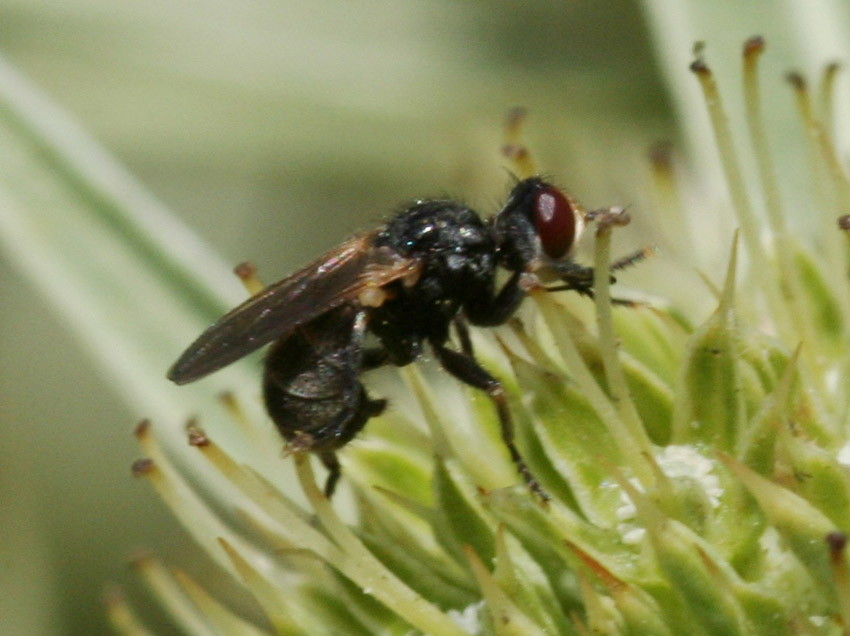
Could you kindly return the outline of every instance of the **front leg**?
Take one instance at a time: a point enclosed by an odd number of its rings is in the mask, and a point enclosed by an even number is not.
[[[477,326],[497,326],[505,323],[516,310],[526,296],[527,287],[523,282],[524,272],[517,271],[512,274],[510,278],[496,295],[466,303],[463,309],[466,316],[470,323]]]
[[[471,324],[478,326],[497,326],[505,323],[517,309],[531,288],[541,286],[548,291],[558,291],[573,290],[583,295],[593,297],[594,268],[582,266],[570,260],[551,263],[544,266],[564,282],[551,286],[539,285],[536,275],[530,272],[515,271],[497,295],[469,302],[464,307],[464,313]],[[616,282],[612,276],[611,283]]]
[[[551,264],[549,267],[561,280],[562,284],[544,287],[549,291],[560,291],[573,290],[583,295],[593,297],[594,268],[580,265],[570,260],[566,260]],[[615,282],[612,276],[611,283]]]
[[[550,266],[554,270],[564,283],[545,287],[546,291],[560,291],[573,290],[583,295],[593,298],[594,269],[590,267],[585,267],[571,261],[563,261]],[[653,254],[654,250],[650,248],[643,248],[638,251],[612,262],[610,266],[611,271],[618,271],[629,267]],[[632,307],[637,305],[634,301],[612,298],[612,304]],[[616,278],[612,275],[609,279],[611,284],[616,283]]]

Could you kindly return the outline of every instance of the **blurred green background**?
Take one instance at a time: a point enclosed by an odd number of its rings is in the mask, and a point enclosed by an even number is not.
[[[197,1],[0,0],[0,53],[71,114],[158,197],[233,263],[253,259],[265,281],[275,280],[359,228],[373,226],[402,201],[415,197],[451,194],[492,212],[509,185],[499,150],[503,117],[509,108],[521,104],[530,110],[528,137],[544,170],[591,207],[629,201],[628,177],[653,141],[670,137],[672,122],[639,7],[632,1],[348,2],[324,3]],[[138,454],[130,430],[145,413],[133,412],[118,400],[105,377],[46,304],[0,253],[3,306],[0,323],[0,634],[94,634],[106,631],[100,597],[107,581],[127,584],[133,596],[143,599],[125,562],[134,548],[147,547],[193,573],[203,572],[205,561],[146,485],[129,477],[129,464]]]

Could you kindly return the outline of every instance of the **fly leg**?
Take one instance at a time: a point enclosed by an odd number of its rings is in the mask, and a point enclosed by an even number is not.
[[[594,277],[594,272],[593,268],[579,265],[571,261],[564,261],[554,266],[563,283],[544,287],[549,292],[572,290],[590,298],[594,297],[593,287]],[[618,271],[629,267],[653,254],[653,250],[649,248],[643,248],[638,251],[612,262],[610,266],[611,271]],[[633,307],[640,304],[630,300],[611,298],[612,304]],[[617,281],[612,275],[610,279],[611,284]]]
[[[572,261],[566,260],[557,263],[552,267],[561,279],[563,283],[544,287],[549,292],[559,291],[574,290],[581,294],[593,298],[594,269],[580,265]],[[615,282],[612,276],[611,283]]]
[[[387,399],[370,399],[363,388],[361,388],[361,400],[356,411],[345,426],[351,428],[356,432],[360,430],[370,418],[380,415],[386,409]],[[333,450],[326,450],[318,453],[319,459],[328,471],[324,489],[325,496],[330,500],[333,496],[338,481],[341,476],[342,468],[337,456]],[[355,433],[346,433],[352,437]]]
[[[371,399],[360,380],[362,372],[385,363],[388,355],[379,348],[363,348],[367,325],[367,313],[348,306],[342,306],[319,317],[294,331],[291,335],[274,345],[267,358],[263,385],[266,407],[276,426],[286,440],[288,452],[314,452],[328,470],[324,491],[328,498],[332,496],[342,471],[336,452],[356,436],[371,418],[384,412],[386,400]]]
[[[359,379],[360,375],[364,372],[381,366],[387,362],[388,358],[386,351],[379,347],[364,349],[362,345],[366,335],[367,319],[365,312],[361,311],[355,317],[344,366],[347,371],[347,377],[345,384],[356,391],[356,396],[350,398],[349,411],[339,414],[340,423],[331,427],[345,444],[359,432],[370,418],[380,415],[386,408],[387,403],[386,399],[371,399]],[[325,450],[318,453],[320,460],[328,471],[324,489],[325,497],[331,498],[341,475],[342,467],[334,450]]]
[[[468,357],[473,358],[474,354],[473,347],[468,326],[466,322],[462,316],[458,313],[453,320],[462,352]]]
[[[504,324],[517,309],[526,296],[527,291],[524,279],[524,272],[516,271],[512,275],[495,296],[481,297],[468,301],[464,306],[464,314],[471,324],[479,326],[498,326]]]
[[[319,457],[322,463],[328,471],[328,475],[324,487],[324,494],[329,500],[335,491],[336,485],[341,475],[341,466],[339,461],[335,452],[331,451],[319,453]]]
[[[378,347],[371,347],[362,351],[362,356],[361,367],[363,371],[367,371],[375,369],[389,363],[389,357],[388,353],[385,349]]]
[[[486,392],[496,408],[500,424],[502,439],[508,449],[511,459],[528,487],[540,500],[544,504],[549,501],[550,497],[537,482],[515,445],[513,423],[504,388],[501,382],[487,372],[471,355],[451,350],[444,345],[431,342],[435,353],[444,369],[463,383]]]

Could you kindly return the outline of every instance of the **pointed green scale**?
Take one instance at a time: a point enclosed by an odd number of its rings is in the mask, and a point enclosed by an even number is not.
[[[846,329],[839,304],[832,288],[822,270],[821,266],[807,250],[800,248],[794,251],[794,263],[797,270],[801,290],[805,297],[805,302],[809,318],[815,323],[812,331],[823,341],[816,344],[818,348],[827,351],[842,350],[846,348]]]
[[[804,565],[814,580],[819,584],[821,591],[831,596],[835,594],[832,571],[830,567],[826,538],[830,532],[837,530],[835,524],[815,507],[802,497],[779,485],[763,477],[729,457],[724,457],[724,461],[750,491],[756,499],[770,522],[787,542],[791,549]]]
[[[669,519],[659,524],[654,524],[650,531],[653,546],[660,567],[667,577],[673,588],[682,598],[691,615],[712,635],[746,636],[751,633],[742,607],[718,582],[718,573],[710,570],[699,551],[709,547],[683,525]]]
[[[402,446],[377,439],[352,444],[350,449],[346,449],[342,459],[344,475],[365,488],[382,487],[422,503],[428,504],[432,503],[431,476],[431,467],[426,456],[408,445]]]
[[[789,433],[782,436],[780,443],[786,447],[786,454],[792,465],[793,474],[798,476],[791,487],[797,494],[803,497],[833,522],[837,529],[850,534],[850,473],[847,466],[837,460],[835,450],[828,450],[818,446],[807,439],[796,437]]]
[[[742,425],[744,413],[740,393],[739,352],[739,333],[735,319],[733,302],[737,252],[737,239],[733,247],[724,287],[718,307],[705,323],[698,327],[688,342],[678,385],[674,415],[673,442],[679,444],[704,442],[716,445],[721,448],[732,448]]]
[[[358,534],[370,550],[390,569],[414,590],[440,607],[458,609],[475,602],[477,598],[475,586],[468,573],[459,567],[450,557],[438,549],[426,548],[426,541],[399,518],[370,505],[361,497],[361,513],[364,529]]]
[[[493,579],[527,616],[537,624],[547,634],[566,634],[566,619],[559,610],[558,602],[538,565],[523,552],[518,542],[507,534],[502,525],[496,535],[496,551]]]
[[[457,469],[453,470],[444,460],[435,456],[433,482],[435,506],[434,525],[435,536],[442,545],[461,562],[465,561],[464,546],[469,545],[483,559],[489,563],[495,552],[494,526],[491,520],[484,517],[479,506],[473,504],[469,499],[473,486],[457,475]]]
[[[621,344],[622,350],[642,363],[662,381],[671,386],[675,383],[683,348],[692,330],[690,326],[685,327],[662,307],[639,307],[633,308],[614,308],[613,316],[616,332]]]

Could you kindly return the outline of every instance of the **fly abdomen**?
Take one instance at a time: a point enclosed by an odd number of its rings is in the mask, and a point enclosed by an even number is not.
[[[338,449],[352,439],[363,427],[369,418],[381,412],[386,404],[383,400],[371,400],[359,379],[362,367],[364,330],[360,325],[364,319],[353,307],[346,305],[328,313],[301,327],[272,347],[266,359],[263,387],[267,410],[280,432],[295,449],[322,452]]]

